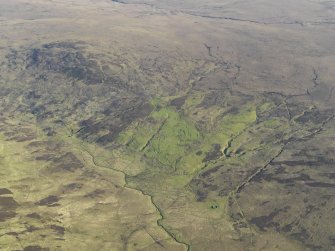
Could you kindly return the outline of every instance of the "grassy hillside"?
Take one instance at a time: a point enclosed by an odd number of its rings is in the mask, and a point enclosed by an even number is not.
[[[0,1],[0,250],[7,250],[191,250],[332,250],[334,246],[334,226],[333,222],[334,190],[334,104],[333,93],[335,76],[332,67],[334,60],[332,13],[330,3],[308,2],[299,15],[291,8],[296,2],[281,6],[283,17],[270,16],[280,7],[273,1],[266,3],[208,1],[205,7],[200,1],[169,2],[163,1],[47,1]],[[268,16],[261,17],[254,5],[263,7]],[[321,11],[328,19],[318,16]]]

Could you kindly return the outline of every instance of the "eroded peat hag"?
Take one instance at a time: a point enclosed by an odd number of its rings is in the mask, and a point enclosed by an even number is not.
[[[172,250],[215,250],[334,250],[334,135],[335,100],[333,96],[335,86],[334,11],[331,3],[304,0],[283,2],[269,1],[164,1],[126,0],[118,1],[58,0],[0,1],[0,250]]]

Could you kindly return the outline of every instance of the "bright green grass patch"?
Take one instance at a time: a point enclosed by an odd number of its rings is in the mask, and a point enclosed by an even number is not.
[[[155,159],[162,164],[170,166],[175,167],[182,157],[186,155],[194,143],[195,144],[200,138],[200,134],[194,125],[188,121],[175,111],[170,108],[163,108],[160,110],[156,111],[151,114],[151,117],[156,120],[161,121],[160,127],[156,134],[153,137],[145,150],[146,156]]]
[[[285,122],[282,121],[278,118],[272,118],[274,119],[270,119],[263,122],[263,125],[268,128],[276,128],[282,126]]]
[[[213,144],[220,144],[222,153],[228,146],[228,142],[234,137],[240,134],[247,128],[251,126],[257,119],[256,112],[256,107],[252,104],[241,108],[238,113],[225,115],[218,123],[218,127],[209,132],[199,132],[194,123],[190,121],[187,117],[179,113],[171,107],[164,107],[165,103],[160,103],[160,99],[152,99],[152,105],[156,108],[145,121],[140,122],[131,126],[120,134],[117,141],[128,148],[138,152],[143,152],[144,156],[153,164],[160,167],[169,167],[174,169],[179,174],[184,175],[188,175],[198,171],[206,164],[203,161],[207,153],[213,150]]]
[[[257,109],[259,113],[262,113],[267,111],[273,108],[274,106],[275,105],[271,102],[268,102],[264,103],[258,106],[258,109]]]
[[[120,144],[125,145],[134,150],[139,151],[143,150],[146,146],[151,137],[159,130],[160,125],[159,121],[145,121],[130,127],[126,130],[123,131],[118,137],[117,142]]]
[[[192,95],[187,98],[184,105],[186,111],[188,111],[190,109],[195,109],[196,105],[197,107],[202,102],[204,98],[204,94],[200,92],[192,92]]]
[[[135,130],[134,126],[132,126],[123,131],[119,134],[117,139],[117,143],[124,145],[130,144],[129,143],[132,139],[134,135],[135,131]]]
[[[191,174],[200,169],[204,166],[204,163],[202,161],[204,157],[203,155],[196,155],[196,149],[194,149],[191,153],[182,158],[178,164],[178,168],[187,174]]]
[[[256,111],[256,107],[252,107],[250,108],[245,108],[241,109],[239,113],[225,116],[222,121],[222,128],[225,134],[232,136],[239,134],[249,126],[256,121],[257,117]]]
[[[146,120],[131,126],[120,134],[117,140],[118,143],[126,146],[138,152],[142,151],[146,157],[152,160],[157,161],[159,165],[167,166],[175,168],[182,159],[192,148],[196,143],[200,141],[201,136],[194,124],[187,120],[172,108],[168,107],[160,108],[160,104],[154,100],[154,104],[157,108]]]
[[[221,144],[221,151],[228,147],[228,143],[232,138],[237,136],[242,133],[245,129],[249,127],[255,122],[257,118],[256,111],[256,106],[251,105],[242,108],[237,114],[231,114],[227,115],[221,120],[220,125],[217,129],[212,130],[214,131],[202,135],[201,142],[190,151],[186,156],[182,158],[177,166],[188,174],[193,173],[202,168],[206,164],[202,161],[205,157],[206,153],[210,152],[213,148],[213,144]],[[196,155],[196,152],[201,152],[201,154]]]
[[[174,188],[180,188],[185,186],[189,183],[192,178],[192,176],[188,175],[175,175],[173,176],[167,176],[165,180],[165,183],[169,186],[173,187]]]

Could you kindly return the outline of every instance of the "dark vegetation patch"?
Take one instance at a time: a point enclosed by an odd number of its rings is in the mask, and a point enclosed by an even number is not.
[[[106,145],[113,142],[123,130],[124,128],[125,130],[126,126],[118,126],[116,127],[115,127],[108,133],[100,137],[95,141],[98,143],[104,145]]]
[[[309,183],[304,183],[308,186],[312,187],[325,188],[330,188],[335,187],[335,184],[331,183],[317,182],[307,182]]]
[[[28,144],[29,149],[30,148],[40,148],[49,151],[55,151],[60,148],[61,145],[52,141],[35,141]]]
[[[42,229],[31,225],[26,225],[26,230],[23,232],[29,232],[29,233]]]
[[[203,162],[206,162],[218,159],[223,156],[223,152],[221,150],[221,145],[219,144],[214,144],[213,146],[213,150],[207,153],[204,159],[203,158]]]
[[[84,164],[71,152],[67,152],[67,153],[58,158],[53,159],[53,163],[55,164],[52,168],[57,171],[64,170],[73,172],[78,169],[80,169],[84,167]]]
[[[332,223],[328,223],[332,216],[333,210],[331,206],[334,197],[330,196],[335,186],[333,180],[334,176],[332,170],[334,163],[332,156],[333,150],[332,140],[323,130],[323,132],[303,142],[293,140],[285,149],[280,158],[276,159],[251,182],[252,185],[243,189],[238,199],[241,204],[246,215],[248,215],[248,221],[256,226],[262,231],[274,230],[302,243],[312,250],[331,250],[329,238],[332,234]],[[291,205],[287,212],[277,212],[276,208],[281,208],[283,203]],[[249,198],[259,191],[260,197],[254,202]],[[264,204],[262,199],[264,195],[265,198],[272,197],[271,203]],[[276,201],[276,196],[281,197],[280,201]],[[252,205],[252,209],[248,209],[249,205]],[[269,188],[268,184],[273,187]],[[285,160],[282,156],[286,156]]]
[[[37,213],[34,212],[34,213],[29,214],[25,215],[29,218],[36,219],[41,219],[41,216]]]
[[[210,192],[213,196],[215,195],[220,197],[224,197],[228,195],[234,187],[235,187],[248,176],[250,172],[246,172],[242,166],[243,171],[236,166],[232,166],[218,165],[206,170],[199,174],[198,178],[194,178],[190,183],[190,186],[195,193],[202,192],[200,193],[208,195]]]
[[[56,232],[56,234],[60,235],[64,235],[65,231],[65,228],[61,226],[55,225],[51,225],[50,228]]]
[[[235,115],[239,113],[239,108],[235,106],[231,107],[229,107],[228,110],[221,114],[221,116],[222,118],[227,115]]]
[[[263,94],[264,98],[268,101],[272,102],[273,103],[277,106],[278,106],[282,103],[285,98],[285,96],[283,94],[274,92],[266,92],[264,93]]]
[[[294,226],[294,223],[289,223],[291,224],[287,224],[280,229],[280,231],[287,233],[290,233],[292,230]]]
[[[256,225],[260,230],[264,231],[268,228],[273,228],[277,230],[278,231],[280,227],[280,225],[278,222],[274,221],[274,218],[282,212],[286,212],[289,207],[288,205],[287,207],[280,209],[275,210],[272,212],[270,214],[257,217],[251,218],[250,223]]]
[[[105,190],[97,189],[92,192],[85,195],[84,197],[93,198],[101,197],[102,195],[106,193],[106,192]]]
[[[57,202],[59,201],[59,197],[58,197],[54,195],[51,195],[43,199],[36,203],[37,205],[44,206],[53,206],[58,205]]]
[[[51,161],[55,159],[55,155],[53,154],[42,154],[44,155],[37,156],[36,155],[35,160],[40,161]]]
[[[40,94],[39,95],[37,90],[29,90],[31,91],[27,91],[29,92],[25,94],[25,98],[28,99],[39,99],[43,96]]]
[[[299,116],[306,111],[307,107],[305,103],[301,102],[297,102],[297,101],[290,100],[290,103],[287,104],[289,110],[291,115],[291,118],[298,116]]]
[[[218,185],[212,184],[208,182],[206,182],[200,179],[193,179],[190,184],[191,188],[195,191],[197,199],[197,201],[204,201],[207,197],[209,192],[218,190]]]
[[[3,222],[16,216],[16,212],[15,211],[18,206],[18,203],[11,197],[0,197],[0,222]]]
[[[322,164],[325,165],[333,165],[335,162],[335,161],[331,159],[326,159],[321,157],[316,160],[293,160],[279,161],[275,161],[271,163],[274,165],[285,165],[293,167],[294,166],[318,166]]]
[[[43,247],[36,245],[32,245],[34,246],[28,246],[23,249],[23,251],[48,251],[51,249],[47,248],[41,248]]]
[[[122,4],[126,4],[127,2],[123,0],[112,0],[112,2],[121,3]]]
[[[179,111],[184,104],[187,98],[187,96],[181,96],[183,97],[179,97],[174,99],[170,102],[170,105],[176,107],[177,111],[178,109]]]
[[[215,105],[224,107],[227,99],[227,96],[225,92],[223,91],[213,91],[207,94],[206,94],[199,107],[209,108]]]
[[[307,229],[306,229],[302,227],[301,227],[297,230],[300,230],[290,234],[290,236],[294,239],[298,240],[304,243],[310,238],[310,234],[308,233]]]
[[[8,131],[4,133],[8,141],[24,142],[33,140],[37,137],[36,136],[35,132],[28,128],[21,127],[19,128],[14,128],[17,130],[13,131]]]
[[[49,113],[47,110],[47,107],[44,105],[38,105],[33,103],[32,105],[31,103],[30,110],[31,114],[35,115],[39,121],[45,119],[46,119],[52,115],[50,111]]]
[[[206,178],[212,174],[217,172],[220,168],[222,166],[216,166],[212,168],[208,170],[207,170],[200,175],[202,178]]]
[[[206,191],[197,190],[196,193],[197,201],[199,202],[203,201],[207,198],[208,194]]]
[[[83,186],[83,184],[79,183],[71,183],[67,185],[64,187],[66,190],[78,190],[82,188]]]
[[[57,133],[50,127],[45,127],[47,128],[43,128],[43,132],[48,136],[53,136]]]
[[[127,111],[120,114],[120,120],[124,123],[128,124],[137,119],[145,117],[151,113],[153,109],[153,108],[149,103],[145,102],[144,103],[140,103],[136,106],[130,107],[132,108],[127,109]]]
[[[255,217],[250,220],[250,223],[256,225],[260,230],[265,231],[267,227],[268,228],[272,227],[273,228],[278,228],[279,226],[280,225],[276,222],[273,222],[273,218],[278,214],[275,212],[274,212],[268,215],[263,216]]]
[[[2,211],[2,209],[0,209],[0,222],[3,222],[7,220],[15,217],[16,216],[16,212],[14,211]]]
[[[305,209],[304,217],[305,215],[305,217],[309,215],[310,213],[315,212],[320,210],[321,209],[313,205],[307,205]],[[307,204],[307,202],[304,203]]]
[[[0,197],[0,206],[1,210],[6,209],[16,209],[18,205],[16,201],[11,197]]]
[[[332,115],[333,111],[331,110],[326,110],[321,112],[321,111],[317,109],[312,109],[314,110],[306,111],[303,113],[304,114],[295,119],[295,121],[302,124],[311,123],[315,124],[319,124],[323,121],[327,120],[326,119]]]
[[[324,176],[330,179],[335,179],[335,173],[322,173],[321,176]]]
[[[18,142],[22,142],[34,140],[36,137],[35,135],[22,135],[18,136],[14,138],[12,138]]]
[[[9,189],[5,188],[0,188],[0,195],[5,195],[12,194],[12,193]]]
[[[123,107],[112,109],[112,107],[104,112],[106,117],[102,119],[98,119],[94,117],[81,121],[78,125],[82,128],[78,131],[77,136],[83,139],[91,141],[90,138],[94,138],[91,140],[103,145],[106,145],[113,142],[118,136],[120,132],[127,128],[132,122],[138,119],[143,118],[149,115],[153,109],[153,108],[149,103],[138,100],[129,107],[124,107],[124,106],[128,104],[123,104]],[[97,137],[101,131],[107,131],[108,133]],[[119,110],[123,110],[122,112]],[[114,112],[119,111],[121,112]]]
[[[204,98],[198,107],[204,108],[206,109],[212,107],[212,106],[225,107],[227,108],[227,112],[224,114],[237,114],[239,109],[238,108],[253,100],[255,98],[251,95],[248,95],[244,93],[237,91],[233,91],[229,89],[222,89],[218,90],[213,90],[205,94]]]
[[[126,85],[121,79],[116,76],[107,76],[102,70],[96,61],[85,54],[82,47],[77,46],[74,42],[71,46],[70,43],[60,43],[58,44],[55,43],[51,44],[47,44],[39,48],[35,48],[27,50],[24,61],[26,65],[26,70],[42,70],[51,71],[56,73],[63,74],[69,78],[82,81],[89,85],[100,84],[105,83],[113,86],[116,88],[124,88]]]
[[[281,106],[278,106],[273,109],[271,109],[265,112],[259,116],[259,121],[264,121],[275,118],[281,118],[290,119],[290,116],[288,112],[286,107],[283,105],[279,105]]]
[[[67,126],[67,117],[71,115],[71,121],[78,122],[80,127],[76,132],[69,128],[72,134],[91,142],[96,142],[102,145],[110,144],[118,137],[119,133],[127,127],[134,121],[146,117],[152,112],[153,108],[149,102],[142,85],[139,83],[135,86],[129,86],[125,81],[125,76],[113,75],[109,62],[124,60],[120,58],[109,58],[105,54],[101,59],[101,55],[92,54],[85,43],[68,41],[45,44],[35,48],[24,48],[17,51],[13,50],[6,56],[8,66],[18,74],[28,76],[27,81],[31,88],[25,91],[23,103],[28,105],[20,107],[20,112],[30,112],[40,121],[48,119],[59,122],[61,126]],[[19,141],[35,140],[35,135],[21,135],[11,135]],[[43,132],[48,136],[55,136],[55,130],[51,127],[45,127]],[[98,110],[87,113],[87,106],[94,103]],[[130,78],[136,80],[138,73],[132,72]],[[51,156],[38,157],[39,160],[50,160]],[[72,117],[78,114],[78,119]],[[64,102],[68,108],[64,109]],[[31,77],[35,78],[30,81]]]
[[[254,181],[264,180],[269,181],[273,180],[279,182],[277,183],[286,184],[293,183],[299,181],[313,181],[308,174],[306,174],[302,173],[293,175],[291,174],[283,174],[280,176],[279,177],[277,172],[277,174],[278,175],[274,174],[263,172],[258,175],[257,180],[255,178]]]
[[[48,49],[52,49],[56,48],[63,49],[77,49],[81,46],[86,45],[82,42],[76,42],[65,41],[61,42],[54,42],[46,44],[45,44],[41,47]]]
[[[11,232],[7,232],[6,235],[13,236],[17,237],[19,234],[19,233],[12,231]]]

